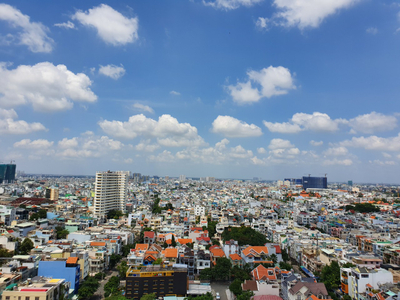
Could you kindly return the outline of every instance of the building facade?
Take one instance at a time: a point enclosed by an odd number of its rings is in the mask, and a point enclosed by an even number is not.
[[[106,216],[107,212],[114,209],[120,211],[125,212],[126,201],[127,195],[127,188],[129,175],[129,171],[118,171],[114,172],[109,171],[105,172],[97,172],[96,175],[95,186],[94,209],[94,215],[98,217],[102,217]]]
[[[126,281],[126,293],[125,297],[129,299],[140,299],[143,295],[148,294],[155,293],[157,298],[171,295],[180,296],[185,296],[188,289],[188,277],[186,268],[181,268],[163,267],[159,265],[152,266],[143,267],[139,270],[131,266],[127,272]]]
[[[0,164],[0,183],[10,183],[14,182],[15,178],[16,169],[16,165],[14,164]]]
[[[303,189],[306,190],[309,188],[318,189],[327,189],[327,177],[303,177],[302,179]]]

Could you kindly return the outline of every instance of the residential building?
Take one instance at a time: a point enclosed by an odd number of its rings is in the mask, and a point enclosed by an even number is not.
[[[97,172],[95,182],[94,209],[94,215],[97,217],[105,217],[108,211],[113,210],[117,210],[125,212],[126,201],[127,197],[127,187],[129,175],[129,171],[118,171],[114,172],[110,171],[104,172]]]
[[[157,298],[172,295],[181,296],[181,297],[185,296],[189,285],[188,277],[186,268],[163,267],[159,265],[154,265],[143,267],[140,270],[133,267],[129,268],[126,275],[126,286],[125,288],[126,292],[125,297],[129,299],[140,299],[145,294],[155,293]]]

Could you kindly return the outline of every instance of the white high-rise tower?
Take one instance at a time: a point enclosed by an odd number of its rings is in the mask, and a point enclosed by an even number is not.
[[[106,215],[108,211],[115,209],[120,211],[125,212],[126,201],[127,197],[128,179],[130,175],[130,171],[118,171],[114,172],[110,171],[104,172],[96,172],[95,188],[94,207],[94,215],[97,217],[102,217]]]

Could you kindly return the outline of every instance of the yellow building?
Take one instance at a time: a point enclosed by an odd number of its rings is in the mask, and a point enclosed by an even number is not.
[[[3,291],[2,295],[2,299],[7,300],[19,299],[30,300],[48,300],[59,299],[61,295],[64,295],[64,299],[68,299],[68,292],[70,287],[70,283],[65,281],[65,279],[53,279],[36,276],[32,279],[20,284],[17,286],[13,286],[11,290],[7,290]]]

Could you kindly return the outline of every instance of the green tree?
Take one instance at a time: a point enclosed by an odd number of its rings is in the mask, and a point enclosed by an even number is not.
[[[113,254],[110,256],[110,260],[109,265],[111,269],[114,268],[114,267],[121,259],[122,258],[121,255]]]
[[[176,245],[175,237],[173,234],[171,240],[171,245],[172,247],[176,247],[177,243]]]
[[[288,260],[289,262],[290,258],[287,251],[285,250],[287,249],[282,249],[281,252],[283,261],[287,262]]]
[[[248,280],[251,279],[250,272],[251,271],[244,269],[246,268],[241,268],[235,265],[231,270],[231,277],[234,279],[238,279],[242,282],[244,282],[244,280]]]
[[[34,248],[34,244],[33,243],[29,238],[25,238],[23,242],[22,241],[20,248],[19,246],[19,250],[20,254],[25,255],[29,254],[31,250],[32,249]]]
[[[266,237],[261,233],[251,228],[251,227],[242,226],[240,227],[231,227],[225,228],[224,232],[222,233],[222,237],[224,241],[226,241],[232,239],[237,241],[240,246],[246,245],[259,246],[264,246],[267,241]]]
[[[120,281],[119,277],[113,275],[105,285],[104,288],[104,296],[107,297],[110,295],[113,295],[119,291],[119,287]]]
[[[225,280],[229,278],[230,276],[230,271],[232,267],[231,261],[228,259],[224,257],[218,259],[216,265],[212,270],[213,270],[215,275],[215,279],[220,280]]]
[[[270,260],[275,264],[277,264],[278,259],[276,255],[277,254],[272,254],[269,256],[269,260]]]
[[[125,257],[130,253],[130,250],[135,248],[135,244],[126,244],[128,245],[124,245],[122,248],[122,256]]]
[[[162,257],[160,257],[156,259],[153,263],[153,265],[161,265],[163,261]]]
[[[280,262],[279,265],[280,269],[286,270],[288,271],[292,270],[292,265],[286,262]]]
[[[251,291],[245,291],[243,292],[239,295],[237,296],[236,300],[250,300],[254,295],[255,294]]]
[[[344,264],[343,263],[342,268],[350,268],[355,267],[357,266],[351,263],[348,262]]]
[[[123,297],[125,296],[119,295],[113,295],[104,299],[107,300],[125,300],[128,298]]]
[[[0,257],[4,258],[9,257],[15,256],[13,255],[15,254],[11,251],[6,250],[8,249],[0,248]],[[0,259],[0,266],[1,266],[8,261],[6,259],[2,259],[1,261]]]
[[[114,219],[118,220],[120,217],[124,215],[120,210],[113,209],[109,211],[108,211],[107,215],[107,219]]]
[[[229,289],[235,296],[241,295],[243,291],[241,286],[242,282],[240,279],[236,279],[230,284]]]
[[[184,299],[191,300],[214,300],[214,296],[209,292],[208,291],[205,295],[195,296],[196,297],[190,296]]]
[[[40,219],[44,219],[47,218],[47,211],[45,209],[41,209],[38,211],[38,215]]]
[[[335,261],[332,261],[330,265],[328,265],[324,266],[321,272],[321,276],[320,277],[322,282],[324,283],[327,290],[330,291],[338,289],[340,282],[340,268],[339,264]]]
[[[117,267],[116,269],[117,269],[119,273],[120,279],[124,280],[126,277],[126,272],[128,271],[129,267],[130,266],[128,266],[126,261],[122,261]]]
[[[214,273],[212,269],[210,268],[206,268],[202,270],[201,271],[199,276],[200,280],[213,280],[214,278]]]
[[[154,293],[150,293],[152,294],[145,294],[139,299],[142,300],[152,300],[156,299],[156,294]]]
[[[78,292],[79,299],[90,299],[98,288],[99,286],[98,278],[97,280],[95,277],[90,276],[85,279],[85,280],[80,286]]]
[[[68,230],[60,226],[57,226],[55,229],[57,237],[57,239],[64,239],[68,236],[69,232]]]

